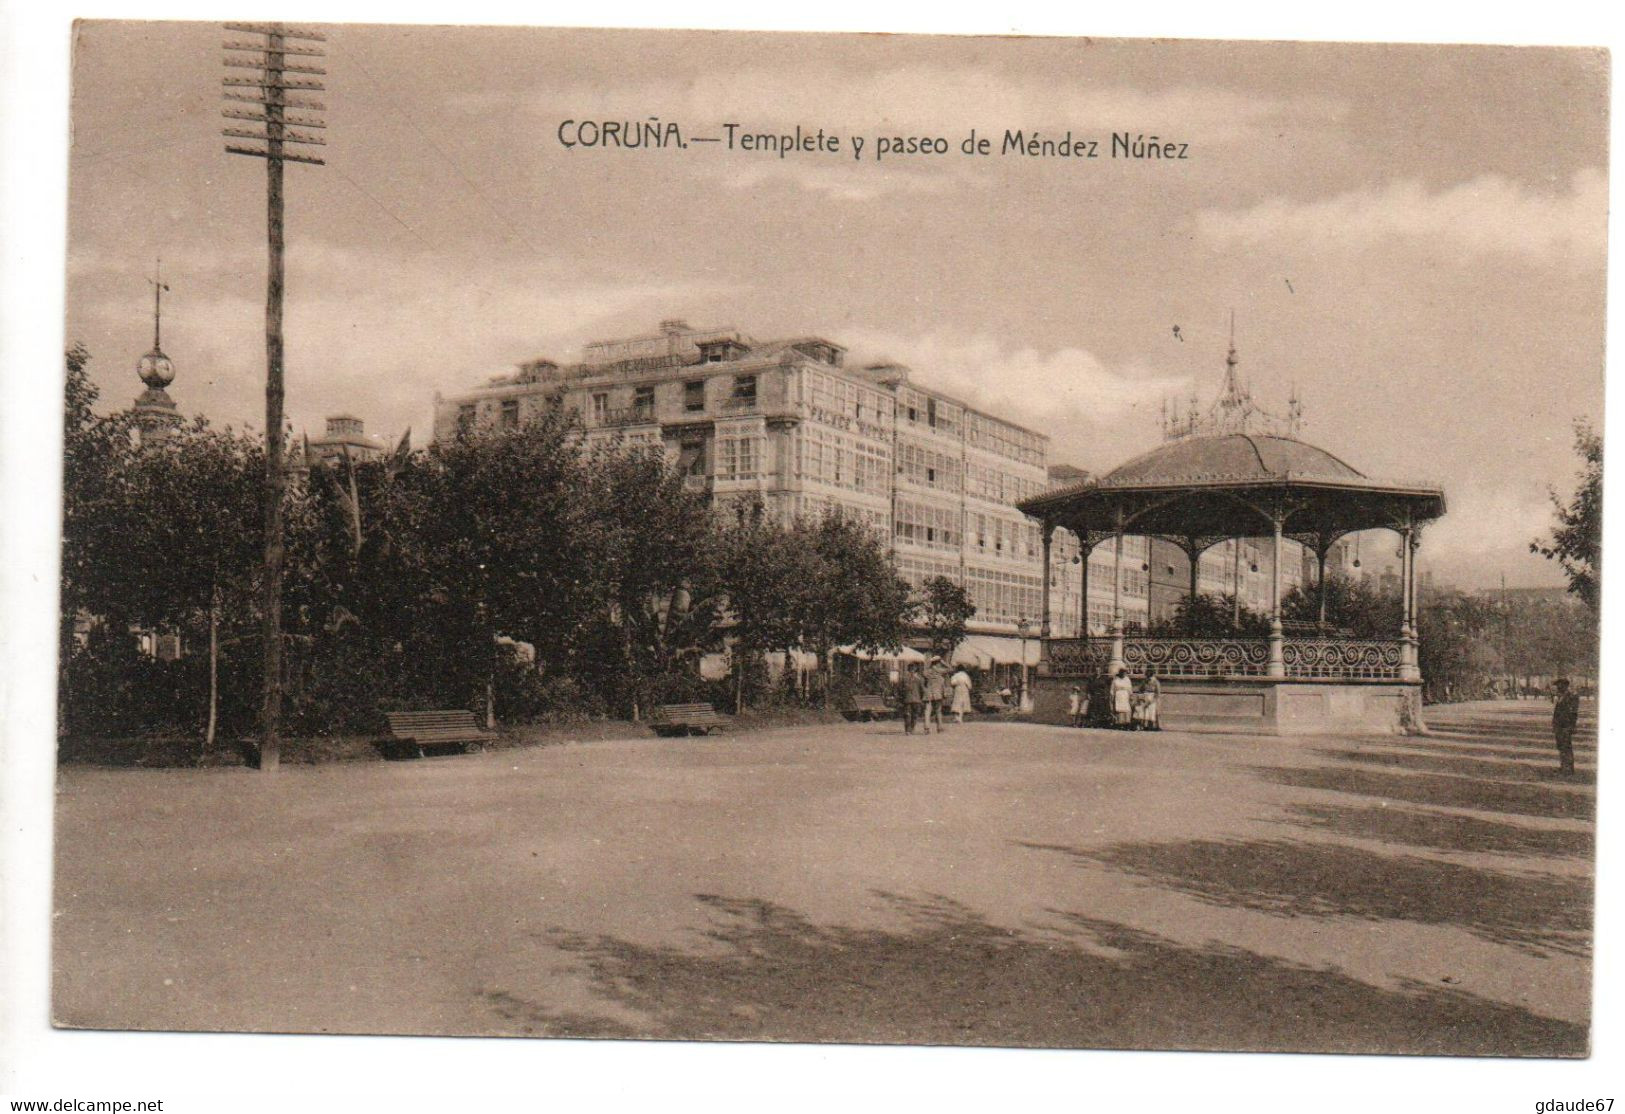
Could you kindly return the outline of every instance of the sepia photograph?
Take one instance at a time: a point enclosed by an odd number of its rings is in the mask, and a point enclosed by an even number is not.
[[[72,25],[61,395],[60,571],[56,671],[49,1023],[60,1030],[670,1041],[1580,1060],[1592,1054],[1594,973],[1610,57],[1605,48],[89,19]]]

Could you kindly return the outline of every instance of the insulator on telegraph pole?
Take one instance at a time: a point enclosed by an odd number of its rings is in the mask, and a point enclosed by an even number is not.
[[[323,91],[325,70],[311,63],[325,56],[325,33],[275,23],[225,23],[225,31],[244,37],[224,42],[226,75],[223,79],[223,99],[245,106],[222,109],[223,117],[255,126],[229,126],[222,129],[228,153],[264,159],[267,167],[266,446],[262,630],[264,673],[258,767],[270,771],[279,766],[281,697],[281,593],[283,569],[284,419],[283,335],[284,251],[283,169],[287,162],[324,165],[322,158],[288,148],[325,147],[325,138],[314,133],[325,129],[324,104],[308,95]]]

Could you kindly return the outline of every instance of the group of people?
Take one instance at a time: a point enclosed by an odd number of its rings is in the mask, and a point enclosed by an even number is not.
[[[950,672],[939,656],[933,656],[922,670],[919,663],[909,663],[897,678],[897,702],[903,713],[905,734],[914,734],[917,726],[922,726],[924,733],[930,733],[933,725],[939,733],[944,730],[944,712],[952,714],[956,723],[963,723],[965,713],[972,711],[971,693],[973,681],[963,668]]]
[[[1154,670],[1148,670],[1145,678],[1136,684],[1125,668],[1120,668],[1107,685],[1104,695],[1109,702],[1112,726],[1119,729],[1134,730],[1160,730],[1160,695],[1161,687]],[[1069,697],[1069,712],[1072,727],[1084,727],[1088,722],[1091,697],[1088,691],[1074,684]]]

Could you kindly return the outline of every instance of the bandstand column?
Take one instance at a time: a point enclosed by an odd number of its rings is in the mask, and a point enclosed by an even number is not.
[[[1318,622],[1321,635],[1324,636],[1327,619],[1327,600],[1326,567],[1328,548],[1323,534],[1317,538],[1317,554],[1318,570],[1317,583],[1319,599]]]
[[[1280,513],[1273,516],[1273,550],[1271,584],[1271,612],[1269,642],[1269,658],[1267,672],[1269,677],[1284,677],[1284,639],[1281,615],[1281,572],[1283,529],[1283,522]]]
[[[1081,597],[1080,627],[1079,636],[1086,639],[1090,636],[1089,615],[1089,563],[1092,547],[1087,528],[1081,528],[1078,534],[1080,545],[1081,581],[1080,585]]]
[[[1420,676],[1414,618],[1415,531],[1408,512],[1401,533],[1401,577],[1402,595],[1401,656],[1400,673],[1403,680],[1417,680]]]
[[[1047,519],[1042,524],[1042,545],[1043,567],[1042,590],[1042,607],[1040,636],[1042,640],[1048,640],[1051,636],[1052,627],[1051,616],[1051,581],[1053,576],[1052,555],[1052,543],[1054,523]]]
[[[1199,568],[1199,555],[1195,539],[1188,540],[1186,551],[1189,563],[1189,601],[1187,609],[1187,633],[1192,633],[1199,590],[1198,580]]]
[[[1120,506],[1116,512],[1114,526],[1114,553],[1112,622],[1110,631],[1112,638],[1111,658],[1108,667],[1108,674],[1115,676],[1124,665],[1124,626],[1121,595],[1122,589],[1123,515]]]

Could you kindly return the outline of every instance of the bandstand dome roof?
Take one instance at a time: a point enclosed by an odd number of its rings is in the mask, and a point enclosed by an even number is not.
[[[1296,438],[1256,432],[1222,432],[1176,439],[1134,458],[1103,475],[1052,489],[1018,504],[1031,517],[1092,537],[1114,530],[1120,520],[1125,533],[1182,538],[1198,549],[1221,538],[1269,533],[1273,519],[1279,519],[1286,535],[1325,543],[1347,532],[1432,520],[1445,514],[1444,494],[1436,483],[1390,481],[1372,478],[1331,453]]]
[[[1240,432],[1173,441],[1127,462],[1099,479],[1100,486],[1172,486],[1194,482],[1233,481],[1237,482],[1280,481],[1291,478],[1365,482],[1366,476],[1330,453],[1305,442],[1286,437]]]

